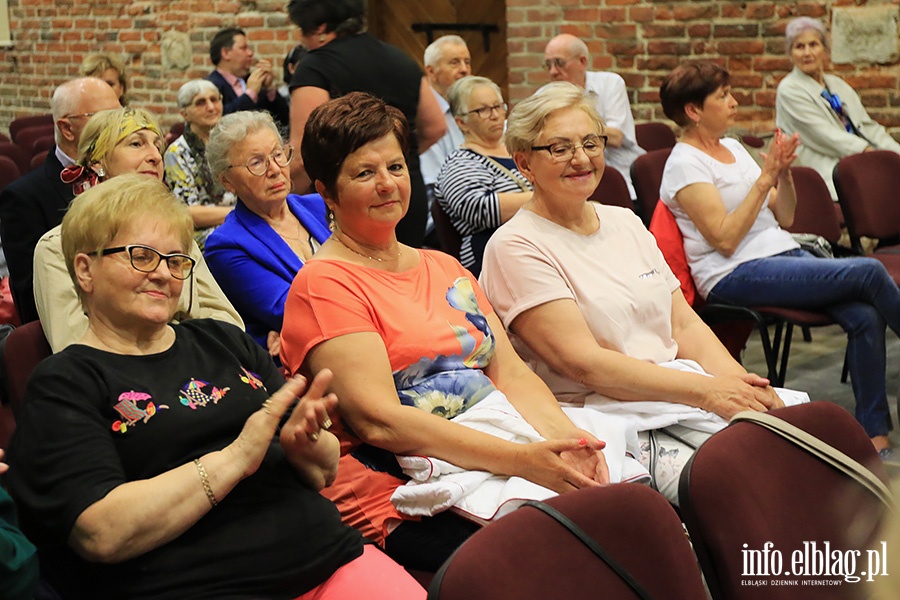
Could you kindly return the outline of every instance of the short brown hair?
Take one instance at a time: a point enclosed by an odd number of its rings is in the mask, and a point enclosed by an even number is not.
[[[366,144],[392,133],[396,138],[408,163],[409,155],[409,129],[406,119],[401,111],[372,95],[361,92],[353,92],[323,104],[313,110],[305,126],[301,149],[301,154],[306,172],[312,181],[321,181],[330,194],[336,198],[336,181],[342,165],[348,156]]]
[[[721,87],[729,85],[730,75],[726,69],[713,62],[700,60],[683,63],[675,68],[664,80],[660,88],[660,99],[665,115],[681,127],[687,126],[690,122],[685,111],[686,106],[690,104],[702,106],[707,97],[714,93]]]

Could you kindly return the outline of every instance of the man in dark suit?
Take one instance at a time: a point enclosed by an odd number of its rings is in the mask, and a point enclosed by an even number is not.
[[[38,319],[33,294],[33,257],[35,246],[42,235],[60,223],[74,194],[71,186],[63,183],[60,178],[61,171],[75,162],[80,134],[90,117],[97,112],[120,107],[115,92],[104,80],[88,77],[69,81],[56,88],[51,100],[51,110],[54,122],[56,147],[50,150],[44,163],[7,186],[0,194],[0,237],[10,273],[10,283],[14,301],[22,323]]]
[[[244,110],[267,110],[279,125],[286,128],[290,123],[289,106],[286,99],[279,94],[275,85],[271,61],[261,58],[252,70],[254,54],[243,30],[239,28],[225,28],[216,34],[210,44],[210,57],[216,68],[206,78],[217,86],[223,98],[223,115]]]

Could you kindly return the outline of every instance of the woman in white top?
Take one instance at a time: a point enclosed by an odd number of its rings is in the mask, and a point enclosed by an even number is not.
[[[627,417],[639,431],[643,448],[641,460],[655,476],[655,484],[671,501],[676,499],[678,476],[692,449],[658,430],[662,427],[695,445],[725,423],[709,413],[727,418],[744,409],[763,410],[783,405],[765,378],[745,372],[685,301],[677,281],[649,233],[631,210],[588,202],[604,171],[605,126],[584,91],[570,83],[551,83],[515,107],[509,118],[506,141],[519,169],[533,183],[534,195],[510,221],[499,228],[487,245],[480,283],[500,318],[519,344],[519,350],[562,403],[588,406]]]
[[[738,305],[769,305],[826,311],[848,334],[848,364],[857,404],[856,415],[879,451],[887,449],[891,421],[885,387],[885,324],[900,335],[900,291],[880,262],[869,258],[820,259],[802,250],[782,228],[793,223],[796,197],[790,170],[800,140],[796,133],[790,137],[777,132],[761,170],[739,143],[722,137],[733,122],[737,104],[731,93],[728,72],[712,62],[700,61],[681,65],[665,78],[659,93],[665,114],[683,128],[682,141],[675,146],[667,162],[660,191],[662,201],[672,210],[684,239],[685,253],[699,292],[710,300]]]

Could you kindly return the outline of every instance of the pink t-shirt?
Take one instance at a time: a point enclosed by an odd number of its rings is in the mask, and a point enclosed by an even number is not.
[[[440,252],[419,250],[419,264],[405,272],[393,273],[338,260],[311,259],[295,278],[286,301],[281,357],[292,373],[297,371],[315,345],[343,335],[362,332],[377,332],[385,343],[399,402],[451,419],[496,389],[482,370],[494,356],[495,340],[485,316],[493,312],[473,275],[450,256]],[[403,481],[382,469],[394,467],[379,451],[374,452],[338,422],[334,430],[341,441],[342,455],[336,482],[322,492],[339,506],[344,521],[375,541],[382,542],[391,524],[402,518],[390,502],[390,495]]]
[[[672,294],[680,286],[667,265],[653,238],[633,212],[626,209],[592,203],[600,220],[599,230],[589,235],[579,234],[543,218],[530,210],[522,209],[507,223],[498,229],[487,245],[480,282],[507,329],[523,312],[554,300],[569,299],[575,301],[599,346],[656,364],[673,360],[679,350],[671,334]],[[520,353],[562,402],[581,403],[592,390],[557,373],[515,337],[511,336]]]

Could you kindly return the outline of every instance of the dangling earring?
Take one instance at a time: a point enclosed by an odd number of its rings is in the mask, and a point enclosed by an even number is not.
[[[328,224],[329,230],[333,233],[336,228],[334,216],[334,212],[330,208],[326,208],[326,217]]]
[[[326,39],[326,37],[324,34],[320,34],[318,40],[320,44],[324,44]]]
[[[101,178],[105,177],[106,175],[104,168],[102,166],[98,166],[95,171],[97,176]]]

